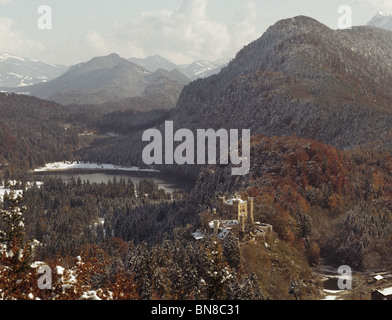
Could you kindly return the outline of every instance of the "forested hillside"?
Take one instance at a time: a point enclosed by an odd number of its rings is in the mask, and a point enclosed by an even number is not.
[[[190,195],[180,194],[169,195],[159,189],[149,180],[142,180],[138,186],[123,179],[97,185],[75,180],[67,184],[58,179],[45,180],[43,186],[27,189],[24,194],[26,233],[29,239],[36,239],[41,243],[35,250],[35,258],[42,261],[54,261],[58,255],[70,261],[83,252],[92,259],[96,259],[96,250],[103,252],[109,265],[105,277],[106,285],[113,284],[116,272],[125,269],[133,297],[145,299],[153,298],[182,299],[219,297],[245,299],[271,298],[276,299],[308,299],[320,296],[319,284],[309,268],[323,263],[337,265],[348,264],[356,270],[382,270],[390,265],[389,248],[391,244],[392,194],[392,183],[389,172],[392,167],[391,153],[376,148],[342,151],[316,141],[295,137],[270,138],[263,136],[253,136],[251,148],[252,164],[249,176],[231,176],[231,166],[209,166],[201,175]],[[197,244],[191,234],[202,227],[206,220],[211,219],[211,209],[216,208],[219,194],[229,196],[239,192],[244,199],[249,196],[255,197],[255,220],[273,225],[274,233],[262,241],[252,241],[234,245],[232,236],[216,245],[209,237]],[[221,266],[228,267],[230,279],[214,293],[208,291],[214,280],[205,270],[218,267],[198,254],[210,254],[207,248],[215,245]],[[249,285],[253,288],[247,295],[243,288]],[[102,287],[104,282],[98,282],[94,288]],[[162,256],[155,252],[166,252]]]
[[[143,180],[137,185],[125,180],[111,181],[107,184],[92,184],[78,180],[66,184],[59,179],[47,179],[42,187],[34,186],[25,191],[23,200],[14,201],[5,196],[5,208],[24,208],[13,212],[22,212],[24,220],[16,219],[19,235],[17,245],[10,243],[0,261],[0,266],[12,266],[2,271],[0,282],[3,298],[30,299],[32,295],[41,299],[79,299],[89,292],[102,299],[152,299],[167,300],[210,299],[249,300],[272,299],[308,299],[320,296],[319,286],[301,252],[273,234],[263,242],[251,242],[241,245],[235,237],[229,235],[225,241],[207,237],[203,240],[196,242],[191,235],[200,224],[197,204],[190,202],[186,194],[169,195],[158,189],[151,180]],[[43,261],[54,270],[53,290],[38,290],[36,285],[39,274],[34,272],[35,267],[28,267],[34,261]],[[0,213],[0,230],[11,231],[7,227],[6,210]],[[17,252],[23,247],[26,252],[21,259],[14,259],[10,252]],[[24,281],[18,284],[12,279],[23,277]],[[28,255],[31,242],[34,248]],[[20,228],[20,220],[24,226]]]
[[[255,197],[255,220],[271,223],[281,238],[294,246],[305,250],[308,261],[311,265],[321,262],[340,265],[347,264],[357,269],[368,270],[380,270],[389,266],[391,262],[389,253],[392,216],[391,206],[392,182],[390,175],[392,161],[391,152],[383,150],[357,149],[344,152],[316,141],[293,137],[271,138],[256,135],[252,140],[252,162],[250,174],[245,176],[232,176],[230,166],[213,166],[202,173],[191,195],[191,201],[197,201],[205,209],[217,206],[217,195],[222,194],[232,194],[239,191],[245,198],[249,196]]]
[[[244,128],[251,129],[252,134],[277,135],[295,135],[320,141],[341,148],[345,148],[371,141],[390,131],[391,113],[390,101],[391,97],[392,65],[391,56],[387,53],[392,50],[392,32],[370,27],[355,27],[349,30],[333,30],[310,18],[301,16],[280,21],[268,29],[261,38],[246,46],[219,75],[196,81],[185,87],[174,113],[173,121],[180,128]]]
[[[392,119],[392,111],[390,106],[392,74],[392,61],[389,53],[392,49],[392,32],[371,27],[357,27],[347,30],[333,30],[311,18],[300,16],[280,21],[268,29],[260,38],[243,48],[237,55],[219,74],[203,79],[196,80],[184,87],[176,107],[172,110],[170,119],[174,122],[175,130],[185,128],[193,130],[200,129],[250,129],[252,134],[263,134],[267,136],[298,136],[327,143],[341,149],[346,149],[372,142],[377,139],[387,139]],[[84,159],[92,161],[113,162],[126,165],[142,163],[141,154],[145,144],[141,143],[141,134],[133,134],[124,139],[84,151],[81,155]],[[188,166],[174,168],[175,171],[197,176],[199,168]],[[164,169],[173,170],[173,167],[165,167]],[[164,130],[163,125],[158,128]]]
[[[64,106],[48,101],[29,96],[5,93],[0,93],[0,164],[3,168],[3,177],[9,178],[16,172],[35,168],[50,162],[79,159],[76,152],[86,145],[81,144],[80,137],[84,132],[107,133],[113,133],[119,135],[125,135],[153,127],[166,119],[170,118],[170,111],[175,104],[170,97],[159,94],[146,97],[129,98],[118,102],[99,105],[92,105],[76,104]]]
[[[9,174],[13,168],[18,169],[29,169],[47,162],[71,158],[78,145],[78,139],[77,132],[70,126],[68,126],[66,121],[69,110],[64,109],[59,105],[46,101],[26,96],[13,94],[0,93],[0,162],[2,166],[9,166]]]

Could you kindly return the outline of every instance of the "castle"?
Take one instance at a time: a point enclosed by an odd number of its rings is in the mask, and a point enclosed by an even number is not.
[[[240,196],[236,194],[236,196],[230,199],[226,199],[225,197],[219,197],[219,204],[218,211],[219,215],[222,220],[236,220],[240,222],[243,228],[245,227],[245,224],[254,225],[254,198],[249,197],[247,201],[242,200]]]
[[[214,208],[213,215],[215,220],[209,223],[211,233],[218,237],[225,237],[230,232],[238,238],[245,234],[247,225],[251,225],[250,226],[254,225],[253,210],[253,198],[248,198],[248,201],[242,200],[240,196],[236,195],[235,197],[228,199],[224,197],[219,197],[218,207],[218,211]]]
[[[230,233],[239,239],[243,239],[245,235],[250,235],[251,237],[266,236],[264,235],[272,231],[272,226],[254,221],[254,198],[250,197],[246,200],[241,199],[240,195],[237,195],[227,200],[225,197],[219,197],[218,208],[213,210],[213,214],[214,220],[209,223],[209,230],[207,230],[208,235],[213,235],[223,240]],[[202,239],[205,235],[200,232],[193,233],[193,235],[196,240]]]

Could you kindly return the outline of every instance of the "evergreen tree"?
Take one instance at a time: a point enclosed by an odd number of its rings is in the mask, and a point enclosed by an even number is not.
[[[22,205],[23,198],[21,194],[17,194],[12,191],[9,195],[4,195],[4,209],[0,210],[0,215],[4,223],[4,230],[0,230],[0,245],[2,245],[2,250],[5,255],[5,264],[11,267],[13,267],[15,272],[24,271],[29,268],[32,254],[32,244],[25,242],[25,235],[24,212],[26,211],[26,207]]]
[[[151,251],[149,251],[147,243],[142,243],[132,250],[130,251],[128,261],[129,265],[129,269],[135,277],[135,281],[139,288],[139,295],[142,300],[150,300],[152,296],[152,289],[151,291],[152,283],[152,277],[153,263],[152,258]]]
[[[155,298],[159,300],[167,300],[171,299],[172,293],[171,286],[171,282],[167,273],[168,273],[167,269],[160,268],[156,268],[153,280],[153,286]]]
[[[198,283],[193,292],[194,292],[194,299],[199,300],[206,300],[207,298],[208,287],[204,279],[202,278],[201,278]]]
[[[13,192],[4,197],[4,209],[0,210],[0,216],[3,220],[2,229],[0,232],[0,299],[14,299],[23,295],[26,290],[26,286],[31,287],[29,269],[30,269],[33,249],[35,242],[29,243],[25,242],[25,236],[24,213],[26,209],[22,204],[22,196]]]
[[[232,280],[232,275],[229,267],[223,256],[222,248],[217,238],[213,238],[208,244],[207,248],[206,248],[209,259],[209,264],[207,274],[207,283],[208,287],[207,292],[208,299],[215,300],[224,300],[225,298],[226,288],[227,284]]]
[[[236,275],[234,273],[232,281],[230,283],[227,287],[226,294],[226,299],[231,301],[236,300],[241,300],[242,296],[241,297],[242,292],[241,290],[241,286]]]
[[[172,293],[174,299],[177,300],[183,300],[185,297],[185,282],[184,275],[181,269],[178,265],[178,264],[174,262],[172,266],[170,267],[169,274],[168,274],[171,284],[172,282],[172,286],[171,295]]]
[[[239,241],[235,236],[230,233],[226,238],[224,242],[223,250],[223,254],[230,267],[233,269],[239,270],[241,263],[241,257],[240,252]]]
[[[265,300],[265,298],[261,290],[259,281],[257,275],[253,272],[252,272],[248,275],[248,279],[249,279],[252,286],[253,296],[255,300]]]

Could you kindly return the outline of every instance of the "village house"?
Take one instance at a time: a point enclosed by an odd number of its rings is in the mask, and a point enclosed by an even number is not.
[[[371,300],[392,300],[392,287],[385,287],[387,288],[378,289],[374,290],[371,294]]]

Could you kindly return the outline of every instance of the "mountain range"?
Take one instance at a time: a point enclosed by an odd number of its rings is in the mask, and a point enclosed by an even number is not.
[[[78,64],[71,67],[49,65],[38,61],[3,54],[0,58],[0,87],[4,91],[26,94],[53,101],[64,105],[69,104],[99,104],[118,102],[122,100],[135,97],[158,96],[165,96],[173,108],[184,85],[195,79],[208,76],[219,72],[225,60],[221,60],[214,63],[202,60],[198,60],[187,66],[178,66],[166,59],[157,55],[144,59],[125,59],[116,54],[100,57],[96,57],[87,62]]]
[[[87,104],[120,103],[126,99],[137,97],[155,97],[155,101],[168,96],[169,105],[166,109],[176,106],[172,113],[175,124],[182,128],[250,128],[254,134],[277,135],[296,135],[321,141],[340,148],[347,148],[369,142],[373,139],[388,135],[391,111],[389,103],[392,94],[389,85],[392,81],[392,61],[389,53],[392,49],[392,34],[388,31],[367,26],[354,27],[348,30],[333,30],[311,18],[300,16],[290,19],[281,20],[271,27],[259,38],[242,49],[232,61],[215,74],[192,82],[181,70],[200,75],[206,72],[212,72],[217,64],[199,61],[187,66],[176,66],[166,59],[159,56],[135,60],[139,65],[115,54],[95,58],[87,62],[76,65],[60,76],[47,82],[15,89],[16,92],[27,92],[31,95],[63,104]],[[382,20],[383,15],[379,14],[372,21]],[[174,69],[168,71],[163,68]]]
[[[130,61],[136,64],[150,72],[154,72],[158,70],[159,69],[163,69],[169,71],[171,71],[175,69],[179,69],[179,66],[175,64],[167,59],[158,55],[153,55],[155,56],[151,56],[144,59],[140,58],[133,58],[127,59]]]
[[[22,58],[4,53],[0,55],[0,87],[19,87],[28,86],[52,80],[67,71],[68,67],[66,66],[48,64],[37,60]]]
[[[226,66],[228,62],[226,61],[220,60],[216,62],[211,62],[204,60],[196,60],[196,61],[185,67],[184,72],[186,74],[193,80],[195,80],[201,78],[205,78],[215,74],[218,74],[224,66]]]
[[[159,55],[150,56],[144,59],[136,58],[126,59],[135,65],[128,64],[116,54],[106,57],[97,57],[88,62],[79,64],[73,67],[49,64],[36,60],[23,58],[3,53],[0,57],[0,88],[5,91],[10,91],[26,93],[45,99],[49,99],[62,104],[77,103],[89,103],[98,104],[110,102],[117,102],[125,98],[148,95],[148,92],[157,92],[157,83],[147,90],[147,94],[144,91],[146,85],[150,85],[151,80],[155,81],[159,78],[166,78],[184,85],[194,80],[218,74],[228,63],[229,59],[225,58],[212,62],[204,60],[197,60],[187,65],[178,65]],[[366,25],[388,30],[392,30],[392,15],[378,12]],[[158,88],[163,88],[161,83]],[[143,68],[138,70],[136,66]]]
[[[56,102],[63,105],[72,104],[94,104],[98,105],[110,102],[117,102],[132,97],[142,97],[154,95],[174,96],[169,98],[175,103],[184,85],[188,83],[189,79],[178,70],[167,71],[159,68],[154,74],[123,58],[116,54],[111,54],[107,56],[94,58],[87,62],[78,64],[72,67],[66,72],[53,80],[21,88],[15,88],[10,91],[18,93],[23,93],[40,98]]]
[[[199,78],[204,78],[209,76],[215,74],[219,73],[222,68],[227,65],[229,58],[223,58],[212,62],[205,60],[200,59],[195,61],[190,64],[181,65],[177,65],[165,58],[158,55],[154,55],[156,56],[151,56],[144,59],[134,58],[129,59],[129,61],[133,62],[151,72],[155,72],[159,69],[164,69],[169,71],[177,69],[183,73],[191,80],[195,80]]]
[[[320,141],[338,148],[347,149],[381,140],[386,141],[391,131],[392,116],[390,83],[392,83],[392,33],[383,29],[364,26],[343,30],[334,30],[311,18],[302,16],[279,21],[273,25],[258,39],[243,48],[229,64],[218,74],[189,83],[183,90],[176,107],[171,113],[175,129],[186,128],[194,131],[198,129],[250,129],[252,134],[260,134],[268,136],[297,136]],[[114,155],[122,154],[121,159],[126,159],[125,164],[142,164],[141,154],[144,146],[141,135],[123,138],[105,149],[102,145],[95,151],[93,147],[82,154],[91,160],[113,163],[119,162]],[[195,170],[195,166],[184,166],[174,169],[188,173]]]

